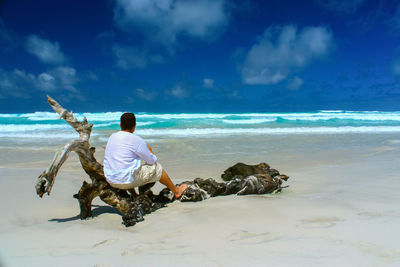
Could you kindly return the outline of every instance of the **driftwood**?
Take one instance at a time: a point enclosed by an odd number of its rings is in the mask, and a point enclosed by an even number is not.
[[[35,187],[37,193],[41,198],[46,192],[49,196],[54,184],[57,173],[72,151],[78,154],[82,167],[91,179],[91,183],[84,182],[78,193],[73,196],[78,199],[80,207],[80,219],[86,219],[92,217],[92,200],[98,196],[103,201],[116,209],[122,214],[123,224],[127,226],[131,226],[142,220],[144,215],[163,207],[175,200],[173,193],[168,188],[162,189],[158,195],[153,194],[151,188],[155,183],[139,187],[139,195],[135,196],[128,194],[126,190],[115,189],[108,184],[104,176],[103,167],[94,156],[95,148],[90,146],[89,140],[93,124],[89,123],[86,118],[80,121],[48,95],[48,102],[55,112],[79,133],[79,138],[67,144],[59,151],[55,155],[49,167],[39,176]],[[226,182],[218,182],[211,178],[207,179],[197,178],[192,181],[182,182],[189,185],[179,200],[183,202],[192,201],[199,201],[216,196],[234,194],[242,195],[251,194],[263,194],[282,191],[282,185],[289,177],[280,173],[264,162],[257,165],[248,165],[239,163],[227,169],[220,177]]]

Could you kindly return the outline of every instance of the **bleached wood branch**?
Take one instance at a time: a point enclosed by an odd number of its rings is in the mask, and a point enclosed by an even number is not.
[[[61,167],[68,157],[70,152],[75,150],[79,144],[80,140],[75,140],[74,142],[66,144],[63,148],[56,153],[50,165],[38,178],[36,185],[36,190],[37,194],[41,197],[46,193],[49,195],[54,184],[56,175]]]
[[[88,122],[85,116],[82,122],[78,121],[73,115],[72,111],[70,112],[69,112],[59,104],[59,103],[49,96],[47,96],[48,100],[48,102],[55,112],[59,114],[59,119],[63,119],[75,129],[79,134],[82,141],[88,141],[90,137],[91,132],[93,125],[92,123],[88,123]]]

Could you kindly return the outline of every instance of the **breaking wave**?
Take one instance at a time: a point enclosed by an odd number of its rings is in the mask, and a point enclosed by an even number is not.
[[[400,132],[400,112],[360,111],[348,111],[337,110],[333,111],[300,112],[292,113],[171,113],[167,114],[147,113],[137,113],[138,134],[150,137],[163,138],[164,136],[177,137],[206,136],[247,135],[266,135],[319,134],[369,133],[385,133]],[[9,138],[13,137],[28,138],[48,138],[75,137],[76,133],[68,124],[58,118],[58,114],[51,112],[34,112],[21,114],[0,114],[0,137]],[[101,137],[107,137],[111,132],[119,129],[119,120],[122,112],[104,112],[102,113],[73,113],[79,120],[86,116],[88,121],[94,124],[93,133]]]

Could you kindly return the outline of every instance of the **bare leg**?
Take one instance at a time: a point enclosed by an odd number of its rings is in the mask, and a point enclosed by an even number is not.
[[[173,192],[176,198],[179,198],[186,189],[187,187],[188,186],[184,184],[178,187],[175,186],[166,172],[163,169],[162,175],[160,181],[163,184]]]

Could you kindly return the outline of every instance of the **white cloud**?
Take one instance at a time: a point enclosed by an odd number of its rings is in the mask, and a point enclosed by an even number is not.
[[[187,88],[186,88],[181,84],[177,84],[169,91],[167,93],[177,98],[184,98],[188,96],[189,96],[189,92],[188,92]]]
[[[213,80],[209,78],[204,78],[203,81],[203,87],[206,88],[213,88],[214,86],[214,80]]]
[[[114,19],[117,26],[121,29],[127,31],[138,31],[145,35],[147,39],[153,42],[169,46],[176,44],[178,37],[186,35],[191,37],[202,38],[213,38],[217,36],[224,30],[228,23],[229,17],[225,0],[123,0],[116,0],[116,6],[114,10]]]
[[[127,69],[136,68],[142,69],[147,67],[148,64],[153,63],[160,63],[164,61],[163,57],[158,54],[153,54],[155,55],[149,53],[145,50],[135,47],[127,46],[116,44],[112,45],[112,51],[114,54],[116,61],[116,65],[121,68],[127,70]]]
[[[73,67],[63,66],[61,64],[67,61],[65,56],[57,42],[53,43],[36,35],[31,35],[27,37],[25,44],[25,49],[34,55],[43,62],[49,64],[60,65],[38,74],[29,73],[23,70],[16,69],[12,71],[6,71],[0,70],[0,91],[3,95],[7,95],[19,97],[28,97],[36,91],[50,92],[61,91],[68,91],[73,94],[65,97],[73,97],[82,99],[80,93],[75,86],[78,81],[76,71]]]
[[[140,98],[144,99],[148,101],[153,100],[155,96],[156,98],[157,93],[153,91],[147,90],[142,89],[144,88],[137,88],[134,90],[134,94]]]
[[[15,70],[10,72],[5,72],[0,69],[0,91],[3,96],[7,95],[12,96],[24,98],[29,97],[31,85],[35,83],[37,78],[35,75],[27,73],[24,71],[19,70]]]
[[[47,73],[40,73],[42,74],[38,75],[37,79],[34,83],[38,89],[45,91],[52,91],[56,90],[56,81],[55,77]]]
[[[66,58],[64,54],[60,49],[58,42],[51,43],[51,41],[41,38],[36,35],[29,35],[25,43],[25,47],[28,52],[36,56],[40,60],[45,63],[57,65],[65,62]]]
[[[335,11],[341,13],[353,13],[363,4],[365,0],[317,0],[317,1],[320,5],[326,9],[333,11]]]
[[[302,79],[296,76],[296,77],[291,80],[288,85],[288,88],[292,90],[298,90],[303,84],[304,83]]]
[[[7,95],[19,97],[28,97],[33,91],[38,90],[46,92],[50,92],[62,90],[66,90],[76,94],[79,94],[78,90],[74,87],[78,80],[77,79],[75,69],[68,67],[58,67],[47,72],[41,73],[37,75],[16,69],[10,72],[0,71],[0,91],[3,95]]]
[[[244,83],[252,85],[258,85],[275,84],[288,78],[293,71],[302,69],[316,59],[326,56],[333,46],[333,37],[331,32],[327,29],[323,27],[304,27],[300,33],[294,25],[288,25],[283,27],[271,27],[265,30],[264,34],[260,37],[257,43],[253,45],[248,52],[244,63],[241,70],[242,76]]]
[[[56,89],[64,89],[75,93],[79,92],[78,91],[75,86],[75,85],[78,81],[78,79],[76,75],[76,71],[74,68],[70,67],[58,67],[49,71],[49,74],[53,76],[55,81],[56,87]]]

